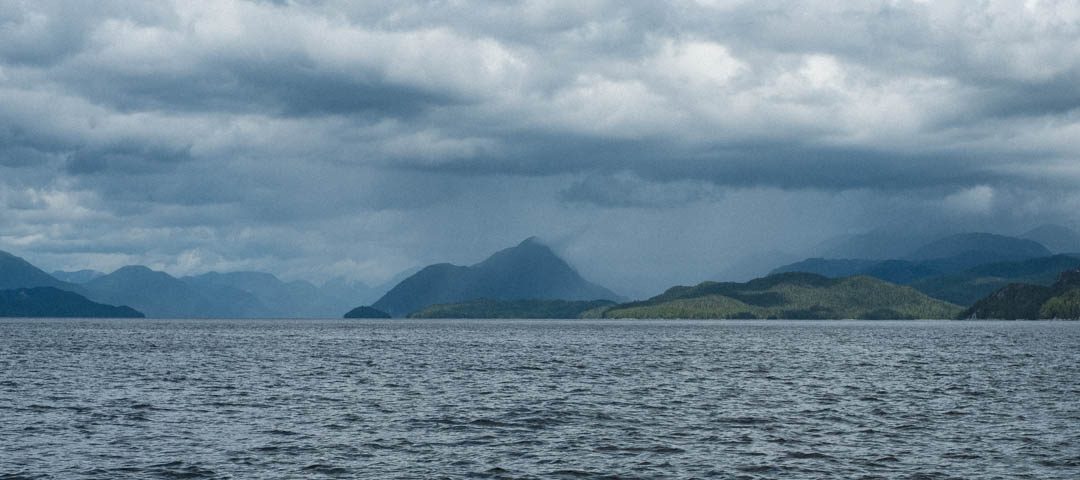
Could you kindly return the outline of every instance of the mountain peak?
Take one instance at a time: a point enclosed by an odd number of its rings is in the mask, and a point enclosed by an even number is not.
[[[398,284],[372,306],[396,316],[401,316],[434,304],[455,303],[484,298],[494,300],[554,299],[563,300],[579,300],[618,299],[617,295],[605,288],[586,281],[571,266],[535,237],[530,237],[515,246],[498,251],[483,261],[468,267],[445,264],[430,265]]]
[[[518,247],[533,245],[542,246],[546,248],[547,246],[541,242],[537,236],[530,236],[518,244]]]
[[[8,252],[0,251],[0,289],[40,287],[55,287],[63,290],[76,291],[79,289],[74,285],[57,279],[22,258]]]
[[[113,274],[136,274],[159,273],[147,267],[142,265],[129,265],[120,268],[113,272]]]
[[[1031,240],[988,233],[978,232],[974,233],[963,233],[945,237],[925,245],[907,257],[915,260],[927,260],[961,256],[962,255],[984,257],[994,260],[1018,260],[1053,255],[1046,247],[1039,243]]]
[[[1080,234],[1071,228],[1060,225],[1052,224],[1044,224],[1025,233],[1020,236],[1022,238],[1039,242],[1055,253],[1071,253],[1080,252]]]

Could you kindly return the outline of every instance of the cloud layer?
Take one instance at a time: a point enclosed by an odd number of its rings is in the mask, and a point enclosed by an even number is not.
[[[832,235],[921,217],[989,230],[1019,229],[1041,221],[1075,223],[1080,165],[1080,6],[1071,1],[875,1],[859,3],[742,1],[423,1],[380,4],[328,1],[38,2],[0,0],[0,246],[60,267],[110,268],[139,261],[181,273],[211,269],[258,268],[315,279],[339,274],[376,282],[415,264],[445,260],[465,262],[536,233],[558,244],[587,274],[629,290],[649,290],[666,281],[693,281],[755,249],[793,248]],[[639,268],[664,272],[647,286],[636,279]]]

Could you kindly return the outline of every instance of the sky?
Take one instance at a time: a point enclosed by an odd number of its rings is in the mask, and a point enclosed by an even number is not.
[[[887,227],[1017,233],[1045,222],[1080,226],[1080,4],[1074,1],[797,1],[405,0],[396,2],[187,0],[70,2],[0,0],[0,247],[48,269],[112,269],[139,263],[180,275],[209,271],[256,270],[316,281],[338,276],[379,284],[405,269],[437,262],[468,264],[533,235],[547,242],[590,279],[633,297],[708,278],[749,256],[772,252],[803,252],[834,236]]]

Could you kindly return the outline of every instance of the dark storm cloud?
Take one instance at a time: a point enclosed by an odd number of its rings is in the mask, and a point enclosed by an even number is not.
[[[664,266],[707,274],[701,260],[721,236],[735,251],[742,245],[792,249],[784,235],[806,240],[875,226],[884,216],[1011,230],[1033,221],[1075,222],[1080,165],[1080,8],[1068,1],[929,2],[888,0],[855,3],[712,0],[666,2],[586,0],[428,2],[272,1],[96,2],[0,2],[0,246],[41,253],[58,266],[75,266],[81,250],[100,268],[140,260],[186,272],[215,267],[255,267],[316,277],[327,272],[379,279],[418,263],[443,260],[474,261],[487,251],[544,231],[565,239],[566,253],[591,272],[655,253],[655,265],[634,264],[645,272]],[[643,244],[601,256],[605,237],[641,236]],[[691,224],[696,228],[676,239],[662,234]],[[758,234],[731,235],[731,223]]]
[[[82,148],[72,153],[67,162],[66,169],[68,173],[75,175],[98,174],[132,174],[149,173],[174,169],[177,164],[191,160],[190,147],[178,148],[133,142],[127,142],[100,148]]]
[[[565,201],[573,203],[584,203],[603,207],[624,208],[661,208],[679,206],[698,201],[712,200],[719,196],[716,187],[710,183],[685,181],[666,183],[648,182],[630,174],[623,173],[610,175],[589,175],[582,179],[574,182],[561,193],[561,198]]]
[[[340,72],[321,69],[305,56],[286,52],[269,58],[237,54],[199,59],[200,63],[190,66],[184,71],[117,71],[89,62],[71,68],[61,80],[71,89],[84,95],[96,103],[105,104],[122,111],[161,110],[218,113],[246,113],[302,116],[368,114],[384,117],[397,117],[414,115],[426,109],[465,101],[446,93],[388,81],[377,71]]]

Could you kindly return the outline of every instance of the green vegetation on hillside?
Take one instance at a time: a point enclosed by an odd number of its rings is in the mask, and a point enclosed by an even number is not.
[[[583,301],[551,300],[502,300],[480,299],[460,303],[432,305],[408,315],[409,318],[491,318],[518,319],[564,319],[579,318],[590,312],[604,309],[615,305],[613,301],[605,300]]]
[[[1080,319],[1080,288],[1073,288],[1060,295],[1051,298],[1044,303],[1040,309],[1040,317],[1047,319]]]
[[[998,290],[1012,283],[1018,283],[1049,286],[1054,283],[1061,272],[1080,266],[1080,258],[1073,255],[1053,255],[1055,256],[1037,258],[1014,262],[1001,262],[982,265],[958,273],[919,280],[911,284],[912,287],[932,297],[961,305],[971,305]]]
[[[996,319],[1016,320],[1021,319],[1080,319],[1080,269],[1061,272],[1057,282],[1050,286],[1023,284],[1010,284],[979,301],[961,314],[961,318]]]
[[[888,283],[874,278],[862,276],[836,279],[805,273],[783,273],[744,283],[727,283],[707,282],[691,287],[675,287],[660,295],[649,300],[618,305],[603,313],[605,318],[683,318],[706,319],[718,318],[739,319],[925,319],[954,318],[961,309],[957,306],[931,298],[911,288]]]

